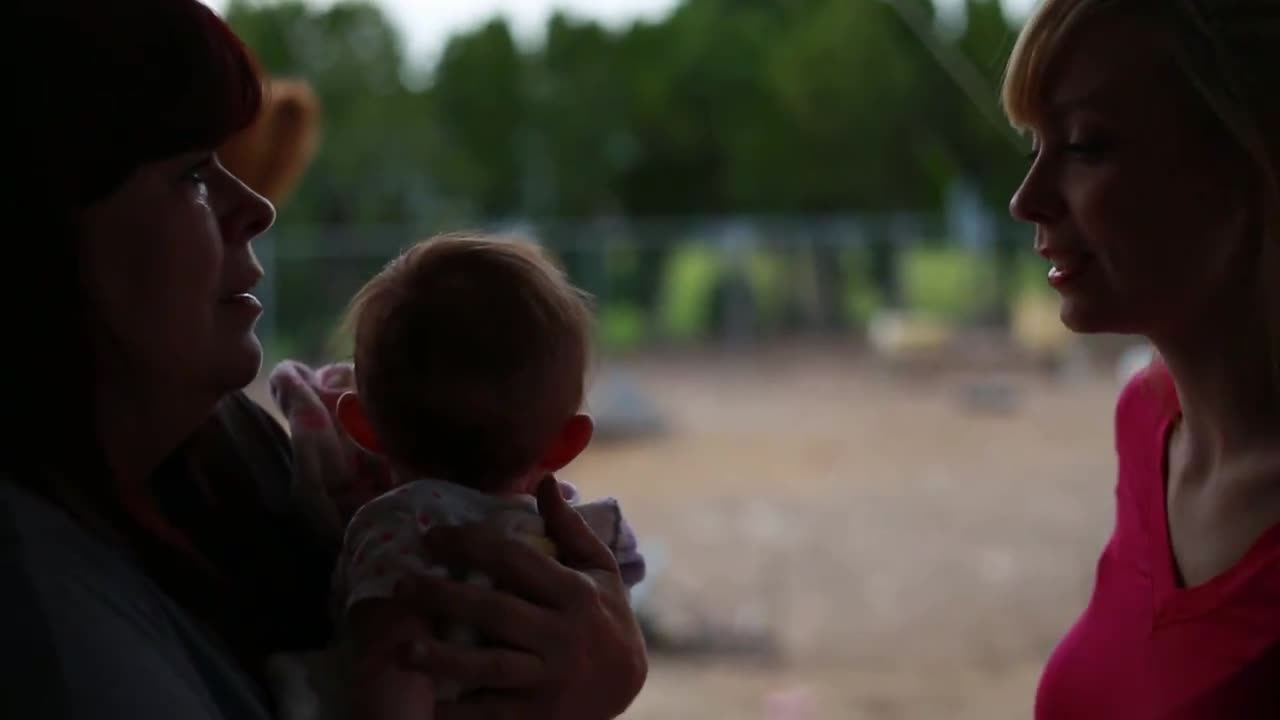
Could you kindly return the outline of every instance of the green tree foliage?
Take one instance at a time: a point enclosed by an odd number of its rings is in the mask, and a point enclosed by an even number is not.
[[[996,88],[1014,30],[997,0],[966,0],[963,29],[940,27],[929,0],[685,0],[667,18],[617,30],[558,14],[549,20],[542,43],[520,48],[505,22],[496,20],[453,38],[419,84],[397,31],[376,7],[354,0],[318,10],[297,0],[273,2],[232,1],[227,17],[272,73],[309,78],[325,105],[323,146],[281,224],[409,223],[418,225],[518,216],[535,218],[726,213],[810,213],[937,209],[953,179],[977,178],[992,202],[1003,202],[1021,170],[1015,138],[999,118]]]
[[[407,68],[399,32],[377,8],[364,2],[341,2],[319,11],[298,0],[264,4],[232,0],[226,17],[271,74],[309,79],[323,104],[323,131],[321,148],[282,221],[336,225],[410,221],[427,206],[437,178],[421,170],[434,164],[438,131],[431,92],[405,87]]]

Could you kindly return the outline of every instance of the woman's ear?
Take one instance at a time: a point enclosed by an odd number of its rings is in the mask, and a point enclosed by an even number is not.
[[[581,454],[589,444],[594,432],[594,421],[588,414],[577,414],[567,421],[557,436],[548,452],[540,464],[540,469],[553,473],[563,469]]]
[[[383,449],[370,423],[362,401],[355,392],[347,392],[340,396],[336,404],[335,412],[337,423],[358,446],[367,451],[376,454],[383,454]]]

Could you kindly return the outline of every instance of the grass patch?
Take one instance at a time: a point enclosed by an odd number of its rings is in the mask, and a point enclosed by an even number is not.
[[[692,340],[710,331],[716,285],[722,274],[722,263],[718,254],[713,249],[701,244],[692,244],[674,251],[669,258],[662,283],[659,312],[659,330],[664,336],[679,340]]]
[[[619,303],[607,305],[600,308],[597,319],[597,339],[601,348],[607,351],[629,351],[640,347],[649,338],[648,323],[645,314],[641,308],[632,304]]]
[[[991,269],[981,257],[959,250],[947,248],[913,248],[904,254],[901,266],[905,304],[909,310],[944,321],[960,321],[974,316],[990,302],[995,288],[991,278]]]

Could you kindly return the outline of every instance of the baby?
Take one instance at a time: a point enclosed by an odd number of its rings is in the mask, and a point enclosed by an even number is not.
[[[354,298],[347,320],[354,337],[355,391],[340,395],[333,413],[349,439],[369,453],[388,459],[395,488],[363,505],[348,524],[334,582],[343,614],[354,636],[366,636],[393,625],[402,607],[391,599],[400,580],[416,575],[448,573],[424,554],[422,535],[431,526],[478,523],[492,524],[554,556],[556,548],[545,535],[534,494],[539,482],[572,462],[590,443],[594,423],[582,410],[590,352],[591,313],[583,297],[534,244],[506,237],[443,235],[415,245],[374,277]],[[628,587],[644,578],[644,561],[615,500],[574,505],[598,536],[614,551]],[[331,717],[306,690],[296,666],[292,682],[284,672],[282,697],[286,718]],[[449,642],[482,642],[463,626],[437,628]],[[437,696],[446,700],[464,688],[436,687]],[[462,580],[487,583],[478,573],[463,573]],[[573,487],[562,485],[568,499],[577,501]]]

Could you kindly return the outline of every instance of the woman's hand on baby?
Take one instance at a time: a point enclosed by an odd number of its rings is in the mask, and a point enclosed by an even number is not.
[[[404,586],[401,598],[430,616],[464,623],[505,646],[501,648],[460,647],[431,643],[420,660],[420,668],[437,678],[446,678],[472,690],[458,702],[438,705],[436,715],[439,720],[501,720],[536,717],[542,720],[604,720],[619,716],[641,691],[648,672],[645,644],[613,555],[562,497],[557,482],[548,477],[539,488],[539,509],[560,554],[559,562],[495,529],[480,526],[434,529],[427,535],[428,551],[436,561],[480,571],[492,578],[502,591],[436,578],[416,579]]]
[[[431,628],[420,615],[396,601],[372,600],[355,605],[348,614],[344,647],[348,655],[350,716],[356,720],[435,720],[436,688],[433,677],[417,668],[417,656],[423,655],[431,637]]]

